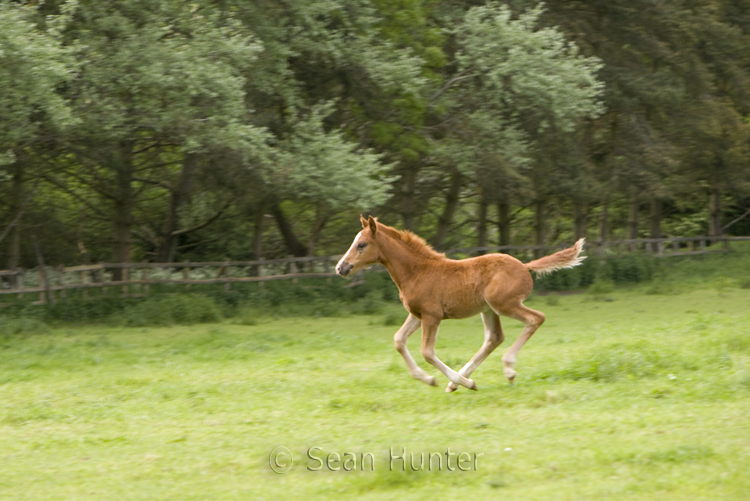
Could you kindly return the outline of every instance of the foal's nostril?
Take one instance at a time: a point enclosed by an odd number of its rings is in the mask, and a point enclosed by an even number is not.
[[[346,262],[339,264],[337,267],[337,272],[342,276],[347,276],[353,267],[354,266],[347,262]]]

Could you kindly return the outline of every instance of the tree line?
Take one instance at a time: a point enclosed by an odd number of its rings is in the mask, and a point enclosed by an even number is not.
[[[504,3],[451,0],[311,0],[289,1],[211,0],[0,1],[0,269],[36,264],[32,240],[37,239],[48,263],[252,259],[341,253],[358,229],[360,213],[378,215],[384,222],[419,232],[437,249],[474,245],[545,244],[587,236],[598,240],[668,236],[750,234],[750,1],[579,0],[544,4],[523,0]]]

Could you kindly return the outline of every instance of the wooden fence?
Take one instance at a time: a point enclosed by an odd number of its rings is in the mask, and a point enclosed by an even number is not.
[[[336,278],[333,268],[341,256],[322,256],[268,260],[208,262],[151,263],[104,263],[66,267],[50,267],[40,266],[32,270],[21,269],[0,271],[0,295],[40,294],[37,303],[56,302],[55,293],[63,298],[68,290],[83,289],[86,296],[91,289],[101,289],[104,293],[111,288],[118,288],[124,296],[139,296],[148,295],[150,286],[157,284],[185,285],[222,284],[228,290],[232,283],[261,283],[274,280],[296,280],[300,278]],[[681,256],[730,251],[731,241],[750,240],[750,237],[702,237],[691,237],[627,240],[602,242],[592,241],[587,242],[586,250],[589,256],[603,257],[634,252],[649,253],[659,257]],[[450,257],[468,257],[490,252],[501,252],[513,255],[523,260],[533,259],[534,254],[546,254],[564,248],[565,244],[554,246],[492,246],[450,249],[445,252]]]

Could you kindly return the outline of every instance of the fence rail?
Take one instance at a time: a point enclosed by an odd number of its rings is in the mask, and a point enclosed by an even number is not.
[[[151,263],[104,263],[80,265],[68,267],[40,267],[30,270],[0,270],[0,295],[40,294],[37,303],[55,302],[55,292],[62,296],[68,291],[78,289],[88,290],[121,287],[123,296],[136,296],[149,295],[149,286],[166,284],[181,285],[224,284],[225,289],[231,288],[231,283],[261,283],[278,280],[296,280],[300,278],[334,278],[333,268],[341,255],[266,260],[240,261]],[[730,242],[745,240],[750,241],[750,237],[699,237],[683,237],[610,241],[588,241],[587,246],[588,254],[601,257],[634,252],[645,252],[658,257],[682,256],[730,251]],[[468,257],[490,252],[501,252],[511,254],[522,259],[532,258],[534,254],[548,253],[564,248],[565,244],[553,246],[490,246],[450,249],[445,252],[450,257]]]

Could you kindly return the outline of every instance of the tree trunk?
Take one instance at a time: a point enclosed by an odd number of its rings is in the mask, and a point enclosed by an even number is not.
[[[454,214],[458,204],[462,177],[460,173],[457,169],[453,169],[450,178],[450,183],[443,212],[439,218],[436,233],[432,241],[432,245],[437,249],[441,249],[443,246]]]
[[[126,263],[130,261],[132,242],[131,230],[133,222],[134,194],[132,188],[133,177],[132,150],[132,141],[124,141],[118,145],[113,157],[112,166],[115,170],[116,180],[115,193],[114,238],[113,263]],[[123,275],[121,269],[115,269],[113,273],[114,280],[121,280]]]
[[[638,222],[639,202],[635,196],[631,198],[629,210],[628,227],[627,239],[634,240],[638,238]],[[628,248],[632,251],[634,251],[637,244],[631,243]]]
[[[308,243],[308,249],[307,254],[311,257],[315,255],[315,246],[320,235],[323,229],[329,218],[329,215],[317,215]]]
[[[197,168],[198,162],[198,155],[194,154],[187,154],[183,160],[183,164],[177,184],[171,191],[168,212],[162,228],[159,247],[157,251],[157,262],[173,262],[175,257],[178,241],[178,236],[173,233],[178,230],[179,222],[179,209],[188,201],[191,187]]]
[[[536,210],[535,215],[535,245],[540,246],[544,246],[546,243],[546,202],[542,200],[538,200],[535,205]],[[541,258],[546,252],[542,249],[536,249],[534,252],[535,258]]]
[[[709,233],[710,236],[721,236],[723,233],[721,221],[722,212],[721,203],[721,189],[717,184],[711,191],[710,195]]]
[[[586,203],[579,200],[573,200],[574,216],[574,233],[576,241],[581,238],[585,238],[587,234],[587,225],[588,207]]]
[[[507,201],[502,201],[497,203],[498,213],[498,221],[499,243],[500,246],[506,246],[510,245],[510,207]]]
[[[661,217],[662,203],[660,199],[656,198],[652,198],[650,202],[650,238],[662,238],[661,229]],[[652,252],[658,253],[659,249],[659,244],[655,242],[651,244]]]
[[[12,180],[11,209],[10,211],[11,217],[15,217],[23,208],[24,192],[23,165],[21,160],[18,155],[12,168],[13,176]],[[11,230],[9,242],[7,269],[12,270],[18,267],[20,259],[21,225],[20,218],[15,224]]]
[[[402,193],[402,216],[404,228],[411,231],[415,230],[415,217],[416,209],[415,194],[417,171],[416,165],[408,164],[403,176]]]
[[[275,220],[289,252],[296,257],[305,257],[307,254],[307,247],[301,243],[295,234],[291,226],[284,215],[278,203],[273,203],[269,209]]]
[[[483,247],[487,246],[487,217],[488,205],[484,197],[482,189],[480,187],[480,198],[478,210],[478,226],[477,230],[478,236],[478,246]],[[486,253],[486,251],[482,250],[477,254],[482,255]]]

